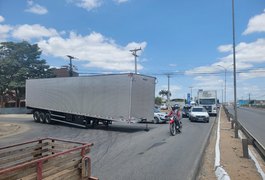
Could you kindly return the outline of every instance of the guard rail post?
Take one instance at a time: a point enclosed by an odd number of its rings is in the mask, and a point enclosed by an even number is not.
[[[243,155],[244,158],[249,158],[248,145],[249,141],[248,143],[248,139],[242,139],[242,143]]]
[[[231,122],[231,129],[232,129],[236,128],[234,127],[235,125],[235,121],[233,116],[230,112],[229,115],[230,113],[230,119],[232,119]]]
[[[231,123],[231,129],[234,129],[234,120],[232,118]]]

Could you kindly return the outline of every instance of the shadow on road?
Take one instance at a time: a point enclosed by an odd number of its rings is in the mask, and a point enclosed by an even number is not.
[[[87,128],[84,128],[72,125],[62,123],[58,122],[53,122],[53,125],[63,126],[66,127],[77,128],[91,130],[89,129],[98,130],[108,131],[121,132],[132,133],[136,133],[140,131],[149,131],[157,127],[154,125],[150,123],[139,123],[133,124],[115,123],[108,126],[102,125],[101,124],[94,127],[91,126]],[[157,126],[159,126],[158,124]]]

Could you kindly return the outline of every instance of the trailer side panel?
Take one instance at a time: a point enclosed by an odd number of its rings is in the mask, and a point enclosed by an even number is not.
[[[83,77],[56,78],[44,79],[37,79],[27,80],[26,85],[26,101],[28,107],[60,112],[97,118],[110,120],[123,121],[131,120],[132,117],[138,117],[146,119],[152,118],[153,114],[150,110],[154,104],[154,80],[155,78],[132,74],[119,74],[117,75],[103,75]]]

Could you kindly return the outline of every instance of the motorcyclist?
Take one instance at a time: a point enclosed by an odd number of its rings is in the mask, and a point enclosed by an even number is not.
[[[173,117],[174,121],[177,127],[178,125],[180,129],[182,127],[181,116],[181,111],[179,106],[172,106],[170,111],[168,115],[168,116]]]

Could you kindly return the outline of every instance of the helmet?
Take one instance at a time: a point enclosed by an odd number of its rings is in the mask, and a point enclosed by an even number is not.
[[[177,104],[171,107],[173,111],[174,111],[180,108]]]

